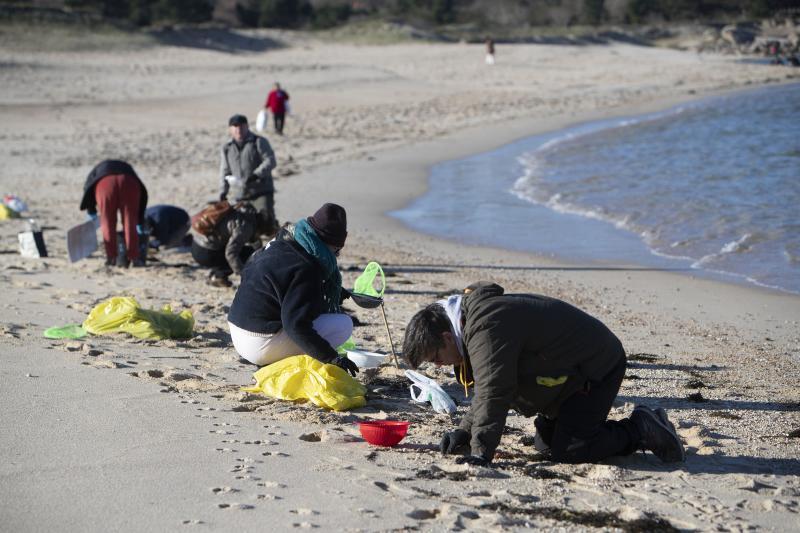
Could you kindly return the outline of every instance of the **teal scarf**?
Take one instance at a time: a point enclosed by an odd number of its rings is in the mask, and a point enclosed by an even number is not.
[[[302,219],[295,224],[294,233],[294,238],[310,255],[316,259],[323,269],[324,276],[322,288],[322,294],[328,313],[340,313],[341,288],[342,280],[335,255],[319,237],[306,219]]]

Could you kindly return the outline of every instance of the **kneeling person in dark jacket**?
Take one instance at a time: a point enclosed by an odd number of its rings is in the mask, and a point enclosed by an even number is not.
[[[504,294],[503,287],[490,283],[477,283],[466,289],[464,295],[457,295],[430,305],[412,317],[405,334],[404,355],[414,369],[423,362],[454,366],[456,379],[466,387],[474,384],[475,392],[471,407],[457,430],[444,434],[440,450],[447,455],[468,444],[472,454],[458,461],[481,465],[491,463],[502,435],[508,410],[512,408],[524,416],[537,415],[535,445],[542,451],[549,450],[553,460],[568,463],[596,462],[612,456],[631,454],[638,449],[649,449],[665,462],[684,461],[685,455],[683,445],[663,409],[652,410],[643,406],[636,407],[629,418],[617,421],[606,420],[625,374],[626,358],[622,344],[612,332],[597,319],[563,301],[534,294]]]
[[[187,234],[191,230],[190,216],[186,211],[176,206],[160,204],[146,208],[145,221],[150,234],[149,247],[157,249],[161,247],[168,248],[182,246],[191,241]]]
[[[261,220],[255,208],[250,203],[241,203],[227,213],[216,225],[210,233],[204,235],[192,229],[192,257],[198,264],[211,268],[209,283],[214,286],[229,287],[231,283],[228,278],[232,273],[241,274],[244,265],[247,260],[261,245],[259,238]]]
[[[270,364],[290,356],[306,354],[323,362],[336,364],[354,375],[358,372],[357,366],[346,358],[338,355],[336,348],[349,338],[352,332],[352,319],[340,310],[341,301],[349,295],[341,286],[341,277],[336,259],[346,240],[346,211],[340,206],[328,203],[324,205],[312,216],[281,229],[275,239],[263,250],[256,253],[244,268],[241,281],[228,315],[232,340],[237,353],[246,360],[261,366]]]

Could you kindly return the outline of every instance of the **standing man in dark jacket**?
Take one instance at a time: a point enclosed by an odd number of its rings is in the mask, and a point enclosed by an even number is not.
[[[106,160],[93,167],[86,180],[80,210],[86,210],[90,217],[95,218],[99,209],[100,225],[106,253],[106,264],[122,266],[144,266],[144,258],[140,256],[138,227],[143,220],[148,198],[146,188],[130,164],[119,160]],[[126,251],[126,257],[118,257],[117,236],[116,228],[118,210],[121,214]]]
[[[305,354],[324,362],[338,365],[353,375],[359,370],[352,361],[338,355],[336,348],[347,340],[352,332],[352,319],[341,311],[341,302],[348,294],[342,287],[336,258],[344,245],[347,234],[345,209],[338,205],[326,203],[312,216],[281,229],[273,242],[253,256],[242,272],[242,280],[229,311],[228,318],[233,343],[238,355],[261,367],[290,356]]]
[[[442,453],[449,454],[468,444],[472,454],[459,461],[482,465],[490,464],[501,438],[508,410],[512,408],[525,416],[538,415],[535,422],[539,450],[549,449],[553,460],[568,463],[596,462],[612,456],[630,454],[640,448],[650,450],[665,462],[684,461],[683,445],[663,409],[652,410],[642,406],[636,407],[630,418],[613,422],[607,418],[624,376],[626,364],[625,352],[618,338],[599,320],[560,300],[532,294],[505,294],[502,287],[488,282],[469,286],[464,295],[453,296],[429,306],[412,317],[405,334],[404,355],[413,369],[423,362],[454,366],[457,378],[466,388],[474,383],[475,393],[470,410],[457,430],[444,434],[441,444]]]
[[[269,109],[273,115],[275,131],[280,135],[282,135],[289,98],[289,94],[284,90],[283,90],[278,82],[275,82],[273,90],[269,93],[265,104],[265,108]]]
[[[262,225],[269,229],[268,234],[273,235],[278,226],[274,208],[274,186],[271,172],[276,166],[275,154],[266,138],[253,134],[249,129],[247,118],[238,114],[229,118],[229,132],[232,139],[223,145],[221,152],[220,175],[220,200],[226,200],[233,187],[234,202],[245,201],[250,202],[256,209],[263,220]]]

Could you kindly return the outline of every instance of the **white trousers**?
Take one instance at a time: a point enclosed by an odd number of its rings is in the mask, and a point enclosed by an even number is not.
[[[291,356],[304,354],[303,350],[290,337],[283,329],[274,334],[263,334],[251,332],[240,328],[229,322],[229,327],[234,347],[238,354],[245,359],[259,366],[264,366]],[[352,319],[346,314],[321,314],[312,324],[314,330],[330,344],[334,349],[343,343],[351,336],[353,328]]]

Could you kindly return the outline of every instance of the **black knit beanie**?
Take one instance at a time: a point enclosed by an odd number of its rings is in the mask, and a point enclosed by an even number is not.
[[[344,208],[336,204],[331,203],[327,203],[320,207],[313,216],[307,218],[308,223],[310,224],[322,241],[330,245],[340,248],[344,246],[347,235],[347,229],[346,212]]]

